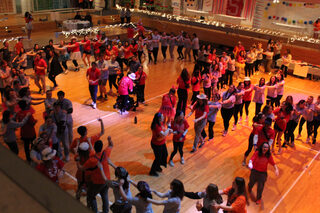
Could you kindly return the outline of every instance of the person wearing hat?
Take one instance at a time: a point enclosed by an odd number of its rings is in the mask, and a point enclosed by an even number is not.
[[[56,156],[56,150],[51,149],[50,147],[45,147],[47,148],[43,149],[41,153],[42,157],[42,163],[38,165],[37,165],[36,169],[51,180],[52,181],[56,183],[59,183],[59,178],[63,176],[64,172],[63,167],[64,167],[64,163],[57,157]]]
[[[77,60],[81,60],[81,55],[79,42],[78,44],[77,39],[74,35],[71,39],[71,41],[68,46],[67,44],[66,47],[67,47],[71,49],[71,53],[70,58],[72,61],[75,67],[75,71],[80,71],[80,68],[78,64]]]
[[[187,118],[191,116],[195,110],[194,128],[195,132],[195,137],[192,151],[190,152],[193,153],[197,150],[199,141],[200,143],[199,149],[200,148],[204,145],[204,140],[201,135],[201,133],[205,127],[207,122],[207,118],[209,111],[209,109],[207,101],[207,97],[205,94],[201,94],[197,96],[197,100],[193,106],[192,105],[191,111],[187,116]]]
[[[32,160],[30,165],[33,167],[35,167],[40,164],[42,163],[42,157],[41,153],[44,149],[48,147],[43,139],[44,138],[38,137],[32,143],[31,151],[30,152],[30,156],[31,160]]]
[[[127,109],[127,104],[129,96],[129,91],[132,92],[133,92],[133,80],[136,80],[136,76],[135,73],[128,73],[128,75],[123,77],[119,82],[118,92],[120,96],[120,102],[119,106],[120,114],[128,114]]]
[[[91,66],[87,71],[86,76],[89,83],[89,89],[92,101],[91,106],[94,108],[92,109],[96,109],[96,104],[97,96],[98,86],[101,74],[100,70],[97,67],[97,66],[96,62],[92,62],[91,65]]]

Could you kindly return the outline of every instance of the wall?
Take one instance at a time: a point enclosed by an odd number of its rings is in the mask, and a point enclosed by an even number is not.
[[[14,0],[1,0],[0,7],[0,14],[2,13],[6,14],[11,13],[15,13],[16,9],[15,11],[15,4]]]

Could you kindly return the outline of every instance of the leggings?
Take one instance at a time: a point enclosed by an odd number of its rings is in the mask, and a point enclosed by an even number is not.
[[[24,147],[26,158],[28,162],[31,162],[30,153],[30,147],[32,143],[32,141],[36,138],[22,138],[22,139],[24,143]]]
[[[249,77],[254,74],[254,64],[252,63],[245,63],[245,76],[249,76]]]
[[[233,77],[234,71],[231,71],[227,70],[226,73],[226,84],[230,86],[231,85],[233,84]]]
[[[246,115],[247,117],[249,114],[249,108],[251,101],[244,101],[244,103]]]
[[[152,56],[152,51],[149,50],[148,53],[148,57],[149,61],[147,62],[151,63],[153,61]]]
[[[155,157],[155,158],[151,167],[150,173],[154,173],[160,170],[161,170],[161,168],[160,166],[162,165],[166,167],[167,165],[167,160],[168,154],[166,144],[160,145],[155,145],[152,143],[151,142],[151,146],[153,150]]]
[[[73,63],[76,68],[78,68],[79,64],[78,66],[77,60],[72,60]]]
[[[192,101],[191,104],[192,105],[196,102],[197,98],[196,96],[199,95],[200,91],[193,91],[192,97],[191,100]]]
[[[123,60],[125,59],[118,57],[117,56],[116,60],[119,64],[121,71],[123,71]]]
[[[67,62],[68,61],[61,61],[61,63],[65,70],[66,69],[67,70],[68,69]]]
[[[174,59],[174,52],[173,54],[174,48],[176,46],[169,46],[169,51],[171,60],[172,59]]]
[[[260,200],[262,196],[262,191],[263,193],[265,183],[267,179],[267,172],[261,172],[254,169],[252,169],[251,172],[249,180],[248,188],[249,192],[250,192],[255,184],[256,183],[258,184],[257,189],[257,200]]]
[[[275,102],[275,106],[278,107],[280,106],[280,102],[283,96],[284,95],[277,95]]]
[[[159,48],[157,47],[153,47],[153,51],[154,61],[155,65],[157,63],[157,59],[158,53]]]
[[[209,139],[209,140],[213,138],[214,137],[214,133],[213,128],[215,124],[215,122],[209,121],[208,120],[209,125],[208,125]]]
[[[249,155],[252,150],[253,146],[253,141],[254,135],[252,132],[249,137],[248,146],[248,147],[245,153],[245,157],[248,157]]]
[[[115,75],[109,75],[109,85],[110,91],[112,88],[112,84],[116,89],[117,91],[118,89],[118,85],[116,83],[117,77],[116,73]]]
[[[238,115],[240,112],[240,117],[242,117],[243,111],[243,104],[235,104],[234,107],[234,125],[237,125],[238,119]]]
[[[298,124],[298,123],[293,120],[290,120],[287,124],[286,131],[285,129],[284,135],[285,141],[289,143],[289,142],[294,143],[294,132]]]
[[[309,138],[312,134],[313,130],[313,121],[307,121],[307,135]],[[303,116],[300,120],[299,127],[299,135],[301,135],[302,129],[303,126],[306,121],[304,117]]]
[[[52,74],[49,72],[48,77],[51,82],[52,80],[52,82],[54,85],[55,88],[57,85],[55,78],[56,78],[56,75]]]
[[[193,52],[193,56],[195,63],[197,61],[198,55],[198,49],[194,49],[192,50]]]
[[[209,101],[211,98],[211,87],[207,88],[203,88],[204,90],[204,92],[208,99]]]
[[[177,95],[178,93],[178,99],[177,110],[180,110],[184,112],[185,115],[186,105],[187,105],[188,93],[186,89],[184,89],[178,88]]]
[[[260,112],[261,112],[262,103],[256,103],[255,115],[256,115]]]
[[[267,97],[266,104],[272,106],[273,108],[276,101],[277,98],[272,97],[268,96]]]
[[[166,55],[167,47],[169,46],[161,46],[162,56],[163,54],[163,59],[166,60]]]
[[[171,161],[176,154],[178,150],[179,151],[181,159],[183,156],[183,150],[184,142],[173,142],[174,149],[172,153],[171,152],[170,161]]]
[[[224,127],[224,131],[228,131],[229,126],[229,122],[231,118],[234,113],[234,107],[229,109],[225,108],[221,108],[221,113],[223,120]]]
[[[177,50],[179,57],[177,58],[182,59],[184,58],[182,51],[184,46],[182,45],[183,46],[178,46]]]

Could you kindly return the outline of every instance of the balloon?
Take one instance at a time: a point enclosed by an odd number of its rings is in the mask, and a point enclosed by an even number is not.
[[[285,3],[287,2],[282,2],[283,5],[287,4]]]
[[[294,3],[291,5],[294,7],[297,5]]]
[[[268,3],[267,6],[270,6],[272,4]]]
[[[268,7],[265,7],[265,10],[268,10]]]
[[[304,21],[304,24],[307,24],[307,21]]]
[[[268,19],[271,19],[273,17],[269,16]]]
[[[273,16],[273,19],[277,18],[275,17],[277,16]]]
[[[289,5],[291,8],[292,4],[292,3],[290,3]]]
[[[309,24],[313,24],[313,20],[312,22],[310,19]]]
[[[279,17],[276,17],[276,20],[279,20]]]
[[[296,21],[295,20],[292,21],[295,25]]]
[[[288,20],[288,24],[291,24],[291,20]]]

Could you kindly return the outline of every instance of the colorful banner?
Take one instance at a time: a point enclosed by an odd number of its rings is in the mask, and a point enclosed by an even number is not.
[[[207,12],[211,12],[213,7],[213,0],[203,0],[203,11]]]
[[[234,16],[239,17],[241,17],[242,10],[244,5],[244,0],[228,0],[227,4],[226,15]]]
[[[180,6],[181,8],[180,0],[172,0],[173,15],[180,15]]]

